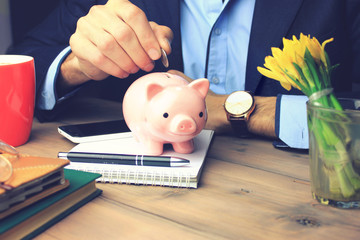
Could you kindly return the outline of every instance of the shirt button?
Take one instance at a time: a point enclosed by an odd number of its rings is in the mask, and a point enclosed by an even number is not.
[[[218,84],[219,82],[219,78],[215,76],[213,78],[212,76],[212,81],[214,84]]]
[[[222,32],[221,28],[216,28],[214,32],[215,34],[219,36],[219,34],[220,36]]]

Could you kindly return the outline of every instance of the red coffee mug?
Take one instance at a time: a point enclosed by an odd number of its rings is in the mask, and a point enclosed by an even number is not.
[[[13,146],[18,146],[26,143],[29,138],[32,126],[34,112],[35,96],[35,79],[34,60],[31,56],[13,55],[0,55],[0,139],[5,142]]]

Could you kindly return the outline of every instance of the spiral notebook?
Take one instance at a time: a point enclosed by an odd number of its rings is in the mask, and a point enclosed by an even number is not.
[[[214,131],[210,130],[203,130],[200,134],[194,138],[194,152],[190,154],[181,154],[174,152],[171,146],[165,145],[163,156],[175,156],[184,158],[190,160],[190,164],[185,166],[177,167],[157,167],[141,166],[125,165],[76,162],[71,162],[66,168],[71,169],[99,173],[103,176],[96,180],[102,182],[126,184],[145,185],[151,185],[175,187],[197,188],[205,158],[213,136]],[[72,152],[107,153],[124,154],[144,154],[141,152],[142,146],[132,137],[94,142],[80,143],[69,151]]]

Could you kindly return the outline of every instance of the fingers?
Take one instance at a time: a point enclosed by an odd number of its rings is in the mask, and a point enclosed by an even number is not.
[[[93,6],[85,17],[80,18],[77,25],[76,31],[70,39],[70,45],[80,64],[85,74],[93,79],[98,80],[108,74],[121,78],[126,78],[129,74],[134,73],[141,69],[148,72],[154,68],[154,61],[161,57],[160,49],[163,48],[167,54],[171,53],[170,41],[173,37],[172,31],[167,27],[158,25],[155,23],[150,23],[143,12],[137,7],[128,1],[124,0],[109,1],[105,5]],[[96,69],[91,69],[91,66]]]
[[[173,39],[173,33],[171,29],[166,26],[160,25],[154,22],[149,22],[152,29],[159,43],[161,48],[165,50],[165,52],[169,55],[171,52],[171,43]]]
[[[121,7],[118,12],[112,12],[107,9],[99,14],[102,16],[97,19],[101,20],[97,23],[104,29],[104,31],[114,38],[108,41],[109,51],[107,55],[116,63],[120,64],[122,60],[127,68],[125,70],[130,73],[134,73],[137,66],[137,70],[140,68],[146,71],[150,71],[154,68],[153,60],[157,59],[161,56],[155,56],[154,50],[149,49],[150,55],[142,45],[141,41],[151,41],[151,36],[145,40],[141,40],[145,37],[142,36],[143,32],[152,31],[144,13],[132,4],[127,4]],[[160,51],[159,44],[152,33],[152,41]],[[117,53],[121,50],[121,54]]]
[[[135,34],[140,45],[147,54],[152,60],[156,60],[160,58],[161,54],[160,50],[160,46],[146,16],[144,12],[136,6],[131,3],[127,1],[123,1],[122,7],[118,9],[116,13],[119,18],[128,25]]]
[[[126,77],[126,74],[121,74],[124,76],[114,75],[114,72],[122,72],[117,69],[118,67],[128,74],[137,72],[140,66],[143,70],[148,71],[152,69],[153,65],[152,61],[141,48],[136,39],[137,38],[134,32],[130,29],[128,25],[122,21],[112,12],[104,6],[96,6],[91,9],[88,16],[79,19],[78,24],[78,37],[88,41],[93,45],[96,51],[94,57],[88,57],[94,60],[99,60],[99,62],[91,62],[96,66],[103,63],[104,66],[100,66],[98,67],[107,69],[114,67],[114,64],[118,66],[112,71],[107,70],[109,74],[119,77]],[[84,54],[89,55],[85,51]],[[146,66],[150,64],[150,68]]]
[[[92,37],[92,40],[89,40],[89,36],[93,36],[97,36],[97,30],[94,28],[88,31],[76,32],[70,39],[70,45],[73,52],[79,60],[80,63],[83,63],[83,69],[81,69],[90,79],[99,80],[103,80],[99,78],[100,75],[104,76],[102,72],[105,72],[111,75],[122,78],[128,76],[127,72],[123,70],[120,66],[113,61],[103,52],[99,50],[99,46],[93,43],[97,41],[101,41],[99,36],[99,40],[96,40]],[[84,64],[85,62],[89,62],[89,64]]]

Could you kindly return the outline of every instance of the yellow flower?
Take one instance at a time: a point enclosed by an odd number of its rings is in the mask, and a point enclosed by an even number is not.
[[[326,68],[328,67],[327,64],[325,52],[325,45],[328,43],[333,41],[333,38],[331,38],[325,41],[321,44],[319,42],[316,38],[310,38],[310,36],[305,36],[305,35],[301,33],[300,36],[300,43],[302,43],[310,52],[316,63],[320,65],[321,63],[322,62]]]
[[[316,38],[312,38],[312,39],[308,36],[306,36],[301,33],[300,38],[300,42],[304,43],[303,44],[309,51],[317,64],[320,64],[321,56],[321,46],[320,44]]]
[[[293,40],[289,40],[285,38],[283,38],[283,46],[284,44],[283,51],[286,52],[291,58],[291,62],[295,62],[303,60],[303,57],[305,53],[305,49],[306,49],[305,45],[300,42],[295,36],[293,36]],[[297,64],[301,67],[303,66],[301,62],[300,64]],[[300,59],[298,58],[301,57]]]
[[[259,67],[257,68],[260,73],[268,77],[279,81],[282,86],[283,87],[288,90],[290,90],[292,86],[298,88],[298,87],[294,82],[288,75],[292,77],[291,73],[286,74],[286,72],[290,72],[282,67],[283,63],[287,64],[290,62],[286,62],[280,54],[277,58],[270,56],[265,57],[265,61],[264,65],[266,68]],[[277,52],[277,50],[274,50],[274,52]],[[276,53],[274,54],[277,55]]]
[[[333,38],[331,38],[329,39],[324,41],[321,46],[322,51],[321,52],[321,60],[324,64],[326,69],[327,68],[331,66],[327,66],[326,56],[325,51],[325,45],[328,43],[333,41]]]
[[[289,90],[293,87],[300,89],[304,94],[308,96],[310,102],[315,102],[321,106],[331,108],[341,111],[344,109],[330,90],[332,89],[330,76],[331,70],[336,66],[328,66],[329,60],[325,51],[326,44],[334,40],[332,38],[327,40],[320,44],[317,39],[301,33],[298,40],[294,35],[291,40],[283,38],[283,49],[275,48],[271,48],[272,56],[266,56],[265,59],[264,67],[257,67],[258,71],[265,76],[277,80],[285,89]],[[350,159],[345,150],[348,139],[348,129],[342,125],[335,128],[323,119],[334,117],[336,115],[325,115],[320,119],[312,117],[308,119],[309,131],[317,143],[318,151],[323,152],[322,164],[325,170],[322,170],[322,166],[318,166],[319,173],[329,173],[328,169],[335,169],[333,173],[327,177],[330,183],[329,189],[332,195],[338,197],[340,193],[345,199],[348,199],[360,190],[360,176],[353,168]],[[334,161],[334,156],[339,158],[339,162]],[[319,93],[317,98],[312,97],[315,93]],[[336,188],[331,187],[331,183],[335,183]],[[323,95],[325,89],[328,93]],[[331,156],[325,154],[331,152]],[[338,152],[338,156],[334,155]]]
[[[333,41],[333,38],[327,40],[320,44],[316,38],[311,38],[310,35],[305,35],[301,33],[298,40],[294,35],[291,40],[289,39],[283,38],[283,49],[275,48],[271,48],[272,56],[265,57],[264,67],[257,67],[258,71],[265,76],[277,80],[285,89],[289,90],[293,87],[303,91],[304,92],[308,92],[308,88],[313,89],[315,85],[315,78],[313,68],[318,68],[322,65],[327,69],[328,69],[325,50],[325,45],[329,42]],[[309,56],[305,61],[305,57],[307,50],[313,59],[313,63],[309,62]],[[307,89],[300,89],[305,88]]]

